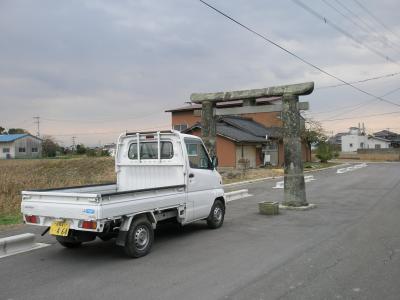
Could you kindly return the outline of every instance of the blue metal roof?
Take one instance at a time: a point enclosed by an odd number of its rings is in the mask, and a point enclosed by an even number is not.
[[[1,135],[0,136],[0,142],[12,142],[18,139],[30,135],[28,134],[3,134]]]

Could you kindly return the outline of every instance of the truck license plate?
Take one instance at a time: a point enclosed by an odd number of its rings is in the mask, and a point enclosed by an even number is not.
[[[50,228],[50,234],[52,235],[63,236],[67,236],[69,231],[69,227],[70,227],[69,223],[63,222],[53,222]]]

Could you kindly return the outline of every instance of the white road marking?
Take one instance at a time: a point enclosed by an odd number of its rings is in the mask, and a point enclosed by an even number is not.
[[[349,167],[343,168],[341,168],[337,170],[337,174],[341,174],[356,170],[362,168],[367,167],[367,164],[365,163],[361,163],[363,164],[354,165]]]
[[[224,195],[227,202],[229,202],[245,198],[252,196],[252,195],[248,193],[248,189],[241,189],[243,190],[239,190],[225,193]]]
[[[284,181],[278,181],[280,182],[276,182],[276,185],[272,188],[275,189],[283,189],[284,187]],[[305,183],[306,183],[316,180],[313,175],[307,175],[309,176],[304,176]]]

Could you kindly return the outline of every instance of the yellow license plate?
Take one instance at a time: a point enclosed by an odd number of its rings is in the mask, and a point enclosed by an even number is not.
[[[52,235],[63,236],[67,236],[69,231],[69,227],[70,227],[69,223],[63,222],[53,222],[50,228],[50,234]]]

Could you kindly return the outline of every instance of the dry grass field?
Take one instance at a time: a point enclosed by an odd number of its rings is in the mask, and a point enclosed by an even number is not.
[[[21,198],[20,193],[23,190],[52,188],[70,186],[111,182],[115,181],[114,164],[114,159],[109,157],[95,158],[81,157],[83,158],[59,159],[12,160],[0,160],[0,224],[12,223],[16,223],[20,217],[19,216]]]
[[[82,158],[59,159],[10,160],[0,160],[0,225],[21,223],[20,207],[21,197],[20,193],[22,190],[37,189],[42,189],[101,183],[114,182],[116,178],[114,170],[114,159],[109,157],[80,157]],[[272,177],[283,175],[283,169],[250,169],[245,172],[237,171],[229,171],[221,172],[224,184],[242,181],[251,180],[259,178]],[[305,169],[317,169],[327,167],[334,164],[306,163]]]

